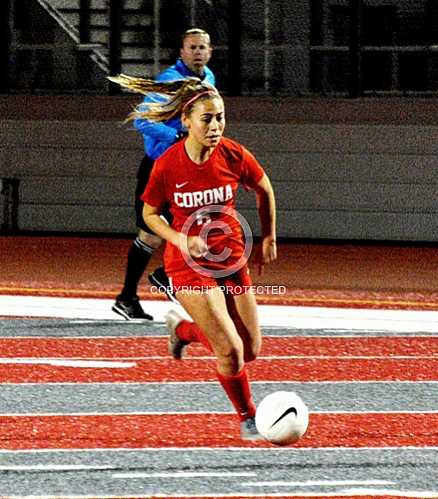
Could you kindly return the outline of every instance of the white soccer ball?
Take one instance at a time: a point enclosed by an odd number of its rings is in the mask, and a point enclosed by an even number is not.
[[[266,396],[258,406],[255,417],[257,430],[264,438],[272,443],[279,445],[286,445],[294,443],[303,436],[306,431],[308,426],[309,414],[308,408],[299,396],[295,392],[281,391],[276,391]]]

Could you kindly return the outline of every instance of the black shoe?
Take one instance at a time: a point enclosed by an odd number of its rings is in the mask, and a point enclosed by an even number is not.
[[[148,320],[152,322],[153,318],[150,314],[145,313],[137,297],[133,299],[128,301],[124,301],[117,299],[112,308],[114,312],[122,316],[127,320]]]
[[[176,304],[180,304],[179,303],[172,290],[172,288],[170,285],[169,279],[163,267],[159,267],[152,272],[148,274],[148,278],[151,283],[158,288],[158,290],[165,293],[169,299],[171,301]]]

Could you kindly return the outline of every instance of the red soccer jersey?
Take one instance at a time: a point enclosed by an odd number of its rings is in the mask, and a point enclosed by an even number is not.
[[[242,256],[244,248],[244,241],[240,223],[236,216],[229,215],[229,209],[234,209],[237,189],[240,183],[248,190],[255,187],[264,175],[264,171],[252,154],[241,145],[227,138],[222,138],[207,161],[201,164],[194,163],[189,157],[182,140],[168,149],[155,163],[148,183],[142,198],[144,202],[161,210],[166,203],[173,218],[172,227],[189,235],[198,235],[205,236],[210,252],[215,255],[227,254],[227,258],[219,258],[217,262],[205,259],[195,259],[203,268],[226,269]],[[179,249],[168,242],[165,249],[164,260],[166,270],[169,274],[184,271],[187,265]]]

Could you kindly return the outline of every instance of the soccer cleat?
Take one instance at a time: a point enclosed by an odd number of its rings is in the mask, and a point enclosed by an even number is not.
[[[152,321],[153,317],[145,312],[144,311],[140,303],[138,297],[133,299],[125,301],[117,299],[112,308],[114,312],[122,316],[127,320],[145,320]]]
[[[173,292],[172,288],[170,284],[169,279],[163,267],[159,267],[152,272],[148,274],[148,278],[151,284],[152,284],[158,288],[158,290],[164,292],[167,296],[169,300],[176,304],[180,304],[179,303]]]
[[[240,422],[240,431],[242,440],[263,440],[263,438],[256,428],[255,417],[249,417]]]
[[[170,333],[168,341],[168,350],[170,355],[174,358],[179,360],[183,357],[184,351],[189,342],[181,340],[176,333],[176,329],[179,324],[184,318],[174,310],[170,310],[165,317],[166,325]]]

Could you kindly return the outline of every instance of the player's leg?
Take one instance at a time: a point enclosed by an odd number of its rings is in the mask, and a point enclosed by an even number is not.
[[[154,250],[161,244],[161,239],[153,234],[149,234],[139,229],[138,235],[132,244],[129,250],[126,266],[124,285],[113,306],[113,311],[123,316],[126,320],[141,319],[153,320],[153,317],[145,312],[140,304],[137,292],[140,280],[143,275],[152,255]]]
[[[165,317],[167,327],[169,331],[168,349],[170,354],[176,359],[181,359],[184,353],[185,348],[189,343],[198,342],[202,343],[211,353],[213,351],[208,339],[198,324],[190,320],[187,320],[175,310],[170,310]],[[206,289],[216,287],[216,281],[211,278],[203,277],[191,269],[187,269],[184,273],[172,276],[172,291],[184,289],[186,293],[189,289],[196,290]],[[179,297],[182,293],[177,293]]]
[[[165,293],[169,299],[174,303],[179,304],[179,303],[172,291],[172,287],[171,287],[169,279],[165,270],[163,266],[159,266],[153,271],[149,273],[148,278],[151,284],[156,287],[161,291]]]
[[[217,375],[220,382],[236,411],[241,422],[241,432],[242,438],[249,439],[259,438],[254,422],[255,411],[256,407],[252,399],[251,391],[244,361],[244,346],[234,323],[228,312],[225,297],[220,288],[216,287],[205,293],[178,293],[177,297],[182,305],[205,335],[217,359]]]
[[[165,316],[166,325],[169,331],[168,348],[169,353],[176,359],[181,359],[184,354],[186,346],[192,343],[200,342],[212,353],[212,349],[206,336],[197,324],[191,321],[187,320],[175,310],[170,310]]]
[[[235,295],[228,293],[226,295],[227,308],[230,315],[242,340],[244,348],[244,358],[245,362],[249,362],[255,360],[260,351],[262,342],[262,337],[258,319],[257,305],[255,295],[250,292]]]
[[[254,295],[250,294],[234,295],[226,294],[226,302],[228,311],[242,340],[244,348],[244,361],[249,362],[255,360],[260,350],[262,341],[261,333],[258,321],[257,307]],[[184,347],[193,342],[201,342],[208,350],[213,351],[207,338],[198,325],[194,322],[186,320],[181,314],[174,310],[170,310],[166,316],[166,323],[171,335],[169,348],[169,352],[177,359],[181,358],[184,351]]]
[[[145,156],[142,161],[137,177],[136,197],[135,202],[136,222],[138,229],[138,235],[132,243],[128,253],[124,282],[123,287],[113,306],[112,310],[128,320],[135,319],[144,319],[153,320],[152,316],[144,312],[140,304],[137,292],[139,283],[155,249],[159,247],[161,243],[161,239],[152,233],[144,221],[142,214],[144,202],[140,198],[148,181],[153,162],[151,158]]]
[[[261,333],[258,320],[257,306],[255,296],[251,291],[252,283],[247,268],[245,267],[235,274],[225,279],[221,279],[217,281],[225,293],[225,298],[228,312],[242,340],[244,348],[244,362],[255,360],[261,348]],[[192,342],[201,342],[208,350],[213,351],[206,336],[199,326],[194,322],[186,320],[177,311],[171,310],[166,316],[166,323],[170,332],[169,351],[175,358],[181,359],[186,345]],[[192,282],[187,280],[194,286],[214,286],[214,279]],[[234,294],[238,288],[240,294]]]
[[[236,272],[219,280],[218,281],[225,293],[228,311],[243,342],[244,348],[244,358],[245,362],[255,360],[261,348],[262,338],[258,318],[257,304],[248,267],[245,265]]]
[[[226,293],[227,308],[243,344],[243,353],[245,363],[256,359],[261,347],[261,332],[259,327],[256,302],[254,294],[250,293],[246,293],[235,295]],[[241,437],[244,439],[250,439],[252,440],[261,438],[257,430],[255,423],[255,414],[256,408],[252,400],[251,394],[249,390],[250,384],[248,373],[244,367],[241,374],[245,376],[244,385],[248,387],[248,395],[251,399],[252,409],[248,417],[241,422]],[[229,383],[230,386],[229,390],[233,389],[234,379],[231,377],[221,381],[224,387],[224,381]]]

